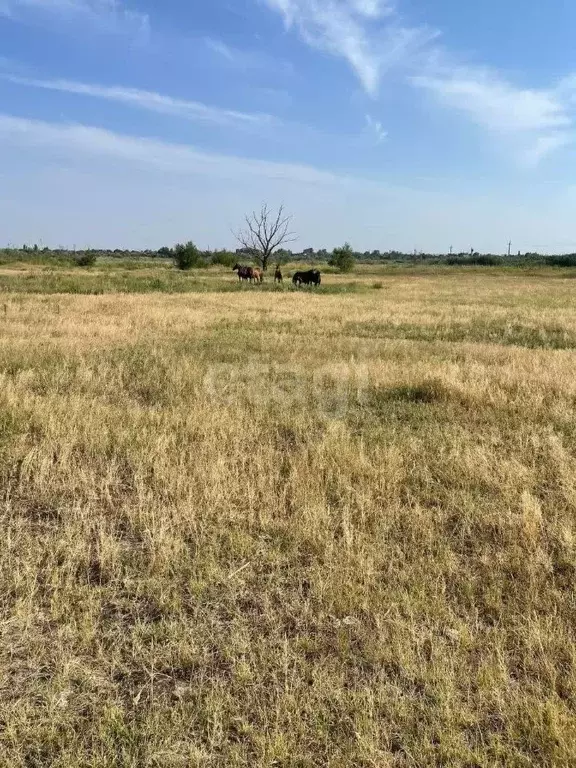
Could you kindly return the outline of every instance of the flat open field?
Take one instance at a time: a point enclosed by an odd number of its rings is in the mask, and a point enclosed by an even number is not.
[[[576,282],[561,271],[390,269],[342,277],[328,275],[320,292],[236,287],[229,272],[205,271],[183,276],[167,269],[54,270],[20,265],[0,272],[0,515],[0,765],[15,768],[323,767],[336,768],[539,766],[576,766]]]

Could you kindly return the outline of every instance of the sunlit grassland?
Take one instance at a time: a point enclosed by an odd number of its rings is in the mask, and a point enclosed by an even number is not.
[[[327,276],[322,291],[239,287],[225,269],[180,274],[162,265],[137,270],[98,265],[90,271],[7,266],[0,275],[0,432],[1,524],[0,765],[20,767],[183,766],[571,766],[576,764],[576,441],[576,283],[559,271],[386,269]]]
[[[76,266],[72,258],[39,257],[25,261],[0,259],[0,293],[17,293],[101,295],[111,293],[165,293],[234,292],[250,290],[284,292],[295,290],[290,278],[297,269],[309,269],[311,264],[293,263],[282,266],[285,279],[283,285],[274,285],[273,270],[268,272],[262,285],[252,286],[240,282],[232,270],[220,265],[186,271],[177,270],[171,260],[149,259],[130,260],[100,258],[93,267],[84,268]],[[530,266],[486,267],[470,266],[452,267],[442,264],[384,262],[379,264],[359,264],[352,274],[340,274],[325,264],[315,265],[323,272],[322,287],[313,289],[319,294],[360,292],[391,288],[399,281],[425,279],[442,276],[446,289],[451,292],[455,281],[460,285],[463,279],[467,285],[492,285],[502,278],[510,288],[509,276],[517,279],[517,285],[512,290],[522,290],[523,280],[533,280],[538,284],[551,280],[572,280],[576,275],[575,269]]]

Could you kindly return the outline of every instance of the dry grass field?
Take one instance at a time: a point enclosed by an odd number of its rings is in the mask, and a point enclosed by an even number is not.
[[[481,270],[397,271],[328,278],[324,291],[233,290],[229,273],[169,278],[212,283],[208,291],[130,293],[109,292],[116,278],[109,272],[43,277],[42,270],[3,270],[0,280],[0,428],[1,522],[0,765],[15,768],[325,767],[330,768],[576,766],[576,283],[561,273]],[[81,295],[83,279],[90,294],[101,279],[103,295]]]

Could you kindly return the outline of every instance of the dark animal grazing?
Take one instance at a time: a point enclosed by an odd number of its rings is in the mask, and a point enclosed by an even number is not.
[[[321,283],[321,273],[315,269],[306,271],[300,272],[295,273],[292,279],[293,284],[299,286],[303,284],[308,285],[310,284],[319,286]]]
[[[253,267],[236,264],[233,268],[233,272],[237,272],[240,283],[244,280],[251,282],[254,277],[254,271]]]
[[[274,283],[283,283],[283,276],[279,266],[279,264],[276,268],[274,276]]]

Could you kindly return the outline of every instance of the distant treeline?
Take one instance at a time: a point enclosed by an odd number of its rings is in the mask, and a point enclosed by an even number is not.
[[[359,264],[390,263],[424,263],[468,266],[544,265],[562,267],[576,267],[576,253],[545,255],[533,252],[515,254],[508,256],[475,252],[452,254],[424,253],[406,253],[395,250],[384,251],[374,250],[362,252],[353,251],[354,261]],[[69,259],[80,264],[92,264],[98,259],[139,260],[145,259],[174,260],[179,246],[141,250],[111,249],[76,249],[39,247],[38,245],[25,245],[21,247],[10,247],[0,248],[0,259],[10,260],[51,259]],[[216,265],[231,267],[238,261],[251,261],[251,254],[242,249],[235,250],[218,249],[205,251],[197,250],[197,256],[194,266],[205,267]],[[330,262],[331,252],[325,249],[316,250],[308,248],[300,252],[284,250],[277,251],[272,260],[279,263],[296,262]]]

